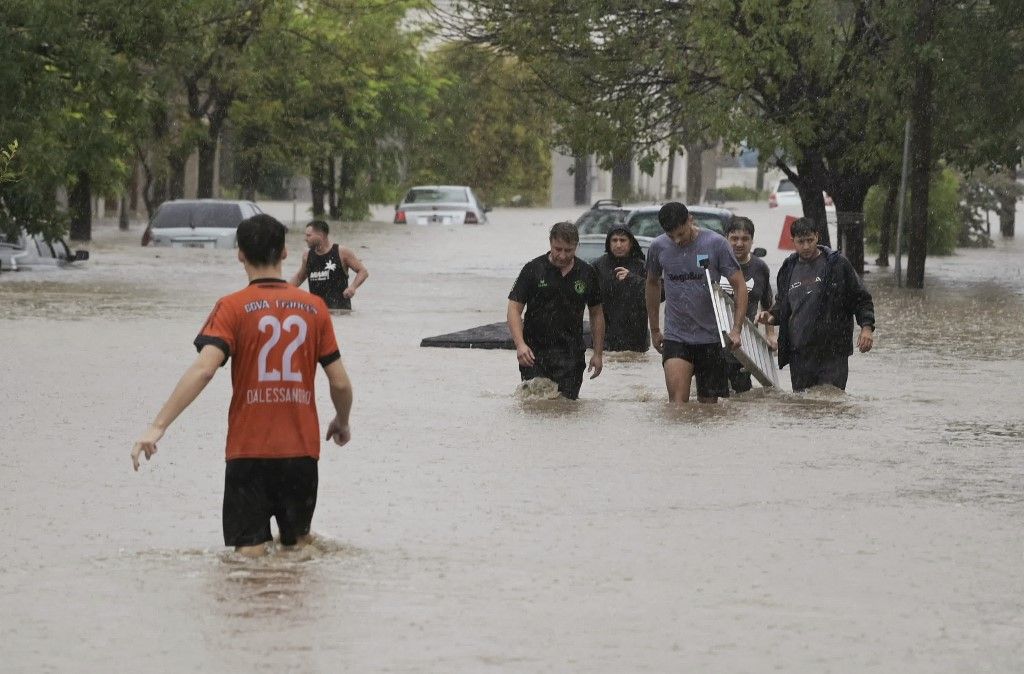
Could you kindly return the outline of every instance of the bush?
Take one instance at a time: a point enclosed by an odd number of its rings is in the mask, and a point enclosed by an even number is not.
[[[707,201],[712,202],[741,201],[758,201],[765,198],[765,193],[752,188],[741,186],[730,186],[708,190],[706,197]]]
[[[929,192],[927,251],[929,255],[950,255],[955,251],[962,226],[959,202],[959,180],[955,172],[947,168],[932,176]],[[864,203],[865,231],[865,244],[870,250],[877,251],[887,189],[886,185],[876,185],[870,189]],[[906,229],[908,224],[910,196],[908,190],[907,201],[905,208],[903,246],[906,251]],[[895,249],[895,238],[896,215],[893,214],[893,230],[890,246]]]

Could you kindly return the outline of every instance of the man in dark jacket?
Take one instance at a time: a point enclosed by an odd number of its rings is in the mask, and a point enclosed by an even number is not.
[[[650,346],[645,299],[646,264],[645,257],[637,240],[628,228],[619,225],[608,232],[606,239],[605,254],[592,264],[597,271],[600,284],[606,329],[605,336],[605,350],[646,352]]]
[[[848,260],[837,252],[819,244],[817,229],[810,219],[801,218],[792,223],[791,230],[796,252],[787,258],[777,275],[777,296],[771,309],[760,314],[758,318],[762,323],[779,325],[779,367],[789,364],[793,390],[797,391],[827,383],[845,390],[848,375],[848,358],[853,352],[852,338],[854,317],[861,329],[857,341],[857,347],[863,354],[872,348],[875,321],[872,298]]]

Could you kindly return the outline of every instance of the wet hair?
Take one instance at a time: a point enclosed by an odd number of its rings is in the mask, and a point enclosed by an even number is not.
[[[753,239],[755,232],[755,227],[753,221],[746,217],[742,216],[734,216],[726,226],[724,230],[725,235],[727,236],[734,231],[740,231],[747,232]]]
[[[258,214],[244,220],[238,225],[236,237],[237,244],[248,262],[254,266],[273,266],[281,261],[285,243],[286,227],[280,222],[268,214]]]
[[[329,227],[328,223],[322,220],[314,220],[309,222],[306,226],[310,227],[324,235],[329,235]]]
[[[820,233],[813,219],[806,217],[801,217],[793,222],[790,229],[792,238],[795,238]]]
[[[689,214],[688,210],[684,204],[677,202],[668,202],[661,207],[658,214],[658,219],[662,228],[666,233],[671,232],[680,227],[686,224],[689,218]]]
[[[579,232],[575,225],[571,222],[563,221],[554,224],[551,228],[549,236],[549,240],[553,240],[558,239],[567,243],[574,244],[578,244],[579,240]]]

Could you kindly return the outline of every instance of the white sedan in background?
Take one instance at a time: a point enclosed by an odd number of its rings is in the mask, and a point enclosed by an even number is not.
[[[440,186],[416,186],[411,188],[400,203],[395,208],[394,224],[425,225],[487,224],[487,214],[491,209],[481,204],[470,187],[442,185]]]
[[[795,206],[802,209],[802,202],[798,191],[795,185],[788,179],[783,178],[779,181],[774,190],[770,193],[768,203],[770,208],[782,207],[788,209]],[[826,211],[834,212],[834,206],[831,198],[828,194],[823,192],[825,203]]]

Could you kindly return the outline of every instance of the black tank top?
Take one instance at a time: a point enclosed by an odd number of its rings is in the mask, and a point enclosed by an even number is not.
[[[337,244],[333,244],[330,250],[324,255],[317,254],[314,250],[310,249],[307,256],[308,281],[310,292],[322,298],[330,309],[351,309],[351,300],[342,295],[348,286],[348,270],[343,264]]]

